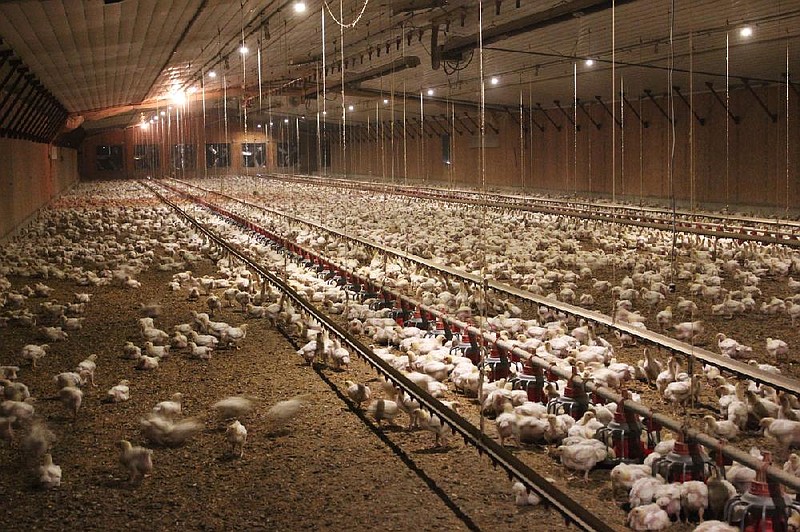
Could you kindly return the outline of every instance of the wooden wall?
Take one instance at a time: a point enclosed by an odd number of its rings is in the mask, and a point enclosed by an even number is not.
[[[522,187],[528,190],[564,194],[572,193],[622,197],[631,200],[667,200],[670,196],[670,123],[651,101],[633,99],[632,104],[650,126],[644,127],[627,105],[622,126],[612,133],[612,118],[598,103],[584,105],[600,130],[579,110],[577,119],[578,133],[558,109],[548,111],[553,121],[561,127],[560,132],[537,110],[533,117],[545,130],[526,126],[521,146],[519,121],[504,112],[486,111],[487,121],[500,130],[496,136],[488,127],[489,143],[499,147],[486,147],[485,182],[487,187]],[[690,203],[711,208],[738,205],[780,209],[800,207],[800,189],[797,178],[800,161],[800,122],[797,93],[791,92],[789,100],[789,143],[786,149],[786,87],[756,88],[757,93],[777,119],[774,123],[751,93],[744,90],[730,92],[730,110],[740,119],[738,124],[726,119],[726,110],[709,92],[694,95],[694,110],[706,123],[701,126],[680,98],[675,97],[675,150],[672,171],[676,199],[684,206]],[[480,156],[477,135],[471,135],[456,123],[462,133],[452,135],[451,165],[444,164],[442,156],[441,138],[430,132],[420,139],[419,126],[403,137],[401,129],[396,129],[394,141],[388,133],[378,140],[357,140],[357,135],[350,134],[346,158],[339,143],[333,146],[331,172],[371,176],[376,179],[401,180],[406,178],[481,187]],[[612,146],[616,146],[616,173],[612,172]],[[668,110],[667,98],[655,100],[663,109]],[[789,163],[788,179],[786,167],[787,151]]]
[[[23,140],[4,138],[0,138],[0,177],[0,241],[10,237],[44,206],[78,181],[77,160],[76,150]]]

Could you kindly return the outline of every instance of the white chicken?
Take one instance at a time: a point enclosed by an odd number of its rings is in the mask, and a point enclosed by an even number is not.
[[[676,331],[675,336],[680,340],[688,342],[692,342],[705,331],[704,326],[702,321],[698,320],[699,321],[687,322],[683,322],[673,325],[673,329]]]
[[[96,386],[94,379],[94,375],[96,368],[96,361],[99,355],[93,354],[84,360],[79,363],[75,370],[78,374],[79,373],[84,382],[88,379],[88,380],[92,386]]]
[[[628,494],[635,483],[638,479],[651,477],[653,469],[649,466],[641,464],[627,464],[623,462],[614,467],[611,471],[610,477],[612,488],[612,498],[616,501],[617,497],[617,493],[620,488],[624,489]]]
[[[697,513],[700,521],[704,521],[704,514],[709,502],[709,492],[706,483],[701,481],[686,481],[680,484],[681,494],[681,507],[685,513],[690,514]]]
[[[311,394],[303,394],[276,403],[266,412],[266,417],[271,432],[281,429],[300,414],[304,406],[310,402]]]
[[[193,342],[188,342],[188,347],[190,351],[190,356],[197,359],[204,360],[210,360],[212,357],[213,347],[209,346],[199,346]]]
[[[52,455],[49,453],[44,454],[44,462],[38,469],[38,482],[39,486],[45,489],[49,489],[60,486],[62,475],[62,471],[61,467],[53,463]]]
[[[123,358],[135,360],[138,359],[141,354],[141,348],[140,348],[131,342],[129,340],[123,347]]]
[[[380,399],[370,403],[367,408],[367,413],[380,425],[385,420],[393,424],[394,422],[394,418],[399,414],[400,409],[396,401]]]
[[[776,440],[786,449],[794,445],[800,444],[800,422],[784,419],[775,419],[771,417],[765,417],[760,420],[759,424],[764,430],[764,435]]]
[[[541,501],[541,497],[534,492],[528,490],[522,482],[515,481],[512,486],[512,491],[515,497],[515,504],[518,506],[533,506],[538,505]]]
[[[130,397],[129,380],[121,380],[118,384],[109,389],[106,393],[105,402],[116,403],[127,401]]]
[[[604,442],[593,439],[571,438],[566,438],[555,452],[560,458],[562,464],[569,469],[584,472],[584,481],[588,482],[589,471],[594,468],[597,463],[613,456],[613,449],[607,448]]]
[[[192,418],[182,419],[178,421],[174,421],[155,413],[151,413],[140,420],[142,432],[146,439],[157,445],[172,447],[176,447],[184,444],[202,430],[203,425],[199,420]]]
[[[83,392],[78,388],[70,386],[66,386],[59,391],[59,398],[62,404],[72,415],[76,420],[83,398]]]
[[[38,345],[32,344],[28,344],[23,347],[21,353],[22,358],[30,361],[32,367],[36,368],[36,362],[40,359],[44,357],[49,349],[49,344],[44,344]]]
[[[668,514],[658,504],[652,503],[646,505],[634,507],[629,513],[626,519],[626,524],[635,531],[652,531],[663,530],[667,528],[672,524]]]
[[[153,412],[167,417],[180,415],[182,411],[182,401],[183,397],[182,393],[179,392],[172,395],[170,400],[157,403],[153,408]]]
[[[247,438],[247,429],[240,421],[236,420],[226,427],[226,440],[232,445],[231,453],[234,455],[238,455],[239,459],[243,457],[244,448]]]
[[[766,350],[769,355],[775,358],[787,355],[789,350],[788,345],[785,341],[778,339],[774,339],[769,336],[766,340]]]
[[[733,441],[739,436],[739,428],[734,421],[726,420],[718,421],[711,415],[705,415],[703,418],[704,431],[713,436],[724,439],[728,441]]]
[[[212,408],[217,411],[218,416],[224,420],[243,417],[251,411],[253,407],[253,402],[247,398],[235,396],[236,397],[228,397],[217,402],[212,405]]]
[[[360,409],[363,403],[368,403],[371,399],[371,391],[368,385],[364,384],[356,383],[350,380],[346,380],[345,384],[348,396]]]
[[[121,440],[119,443],[120,451],[119,460],[121,464],[129,473],[129,482],[141,481],[145,476],[151,472],[153,468],[152,455],[152,450],[143,447],[133,446],[128,440]]]

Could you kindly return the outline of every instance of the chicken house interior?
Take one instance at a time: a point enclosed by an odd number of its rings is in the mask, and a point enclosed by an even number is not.
[[[0,529],[304,530],[557,530],[800,531],[800,371],[792,355],[800,345],[800,87],[800,0],[84,0],[0,0]]]

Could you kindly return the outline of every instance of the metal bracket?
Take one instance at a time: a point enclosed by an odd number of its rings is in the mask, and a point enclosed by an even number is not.
[[[668,122],[672,122],[671,118],[669,115],[654,98],[650,89],[644,89],[644,92],[661,113],[667,120]]]
[[[620,127],[622,127],[622,124],[620,120],[614,116],[612,112],[606,104],[602,99],[602,97],[596,94],[595,98],[600,104],[602,107],[607,113],[610,116],[615,120],[616,124]]]
[[[577,105],[590,121],[598,130],[601,129],[602,124],[598,122],[595,121],[588,111],[584,108],[583,103],[580,99],[576,99]]]
[[[737,126],[740,122],[740,117],[734,115],[722,100],[718,93],[715,90],[712,82],[706,82],[706,86],[708,87],[715,98],[719,103],[726,111],[728,115],[734,122]]]
[[[680,87],[676,86],[671,87],[679,97],[685,104],[690,110],[695,118],[701,126],[705,126],[705,119],[700,117],[692,107],[686,98],[681,92]]]
[[[741,78],[744,85],[750,92],[753,96],[770,118],[773,123],[777,123],[777,114],[770,112],[768,107],[754,90],[749,83],[749,80],[746,78]]]
[[[576,131],[580,131],[580,126],[576,124],[572,117],[566,111],[560,104],[560,100],[554,100],[554,102],[557,107],[573,126],[574,128],[575,126]]]
[[[545,126],[539,124],[535,119],[533,113],[533,109],[529,108],[527,112],[530,122],[538,128],[541,132],[545,132]]]
[[[474,135],[476,131],[471,130],[466,124],[460,117],[459,115],[455,115],[455,118],[459,123],[461,125],[464,127],[466,131],[470,133],[470,135]]]
[[[621,96],[624,102],[630,109],[640,122],[643,128],[649,128],[649,122],[642,119],[642,117],[633,105],[629,101],[622,92]]]
[[[557,131],[561,131],[561,126],[555,123],[554,121],[547,112],[541,105],[541,104],[537,102],[536,105],[538,110],[539,110],[545,115],[548,120],[557,130]]]

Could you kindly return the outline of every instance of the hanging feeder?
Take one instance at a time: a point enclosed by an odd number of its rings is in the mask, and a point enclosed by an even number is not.
[[[725,507],[724,516],[725,521],[732,525],[738,525],[739,530],[746,532],[776,532],[788,530],[788,522],[792,514],[800,514],[800,505],[790,496],[785,494],[781,485],[767,480],[766,469],[771,463],[771,453],[763,451],[763,463],[757,474],[756,478],[744,494],[735,496],[728,501]]]
[[[510,363],[508,358],[507,349],[501,347],[495,342],[492,346],[488,357],[486,357],[483,363],[488,370],[486,374],[490,383],[497,380],[507,378],[510,374]]]
[[[456,344],[451,349],[450,353],[452,354],[456,353],[469,359],[476,366],[480,363],[481,359],[482,337],[478,337],[476,333],[473,333],[466,330],[467,341],[465,343],[463,334],[459,334]],[[454,337],[454,343],[456,340]]]
[[[452,331],[446,325],[441,318],[435,318],[435,326],[432,328],[428,328],[425,337],[430,337],[445,336],[445,341],[453,341],[453,336]],[[453,352],[453,348],[451,348],[451,353]],[[460,340],[460,334],[459,337]]]
[[[630,397],[628,391],[623,391],[623,398],[618,402],[614,418],[607,426],[599,428],[596,432],[595,438],[603,441],[608,449],[613,449],[613,453],[607,453],[607,456],[614,456],[614,458],[607,458],[598,465],[602,467],[613,467],[621,463],[641,463],[648,453],[642,440],[642,433],[644,429],[637,414],[625,408],[625,403]]]
[[[682,432],[675,442],[673,451],[653,462],[652,469],[653,475],[659,474],[669,483],[678,482],[680,483],[693,480],[704,481],[711,477],[715,470],[718,470],[717,466],[696,442],[687,443]]]
[[[574,384],[574,379],[577,375],[577,368],[572,366],[572,376],[568,379],[567,384],[562,395],[549,401],[547,405],[548,414],[560,415],[566,413],[578,421],[588,409],[590,404],[588,396],[582,388],[576,388]]]
[[[516,389],[525,390],[527,394],[528,400],[534,402],[545,403],[544,386],[544,373],[541,367],[535,366],[529,359],[523,364],[521,372],[511,379],[512,389]]]
[[[406,321],[406,325],[410,327],[416,327],[423,331],[428,331],[430,327],[430,322],[426,312],[422,311],[417,307],[412,316]]]

